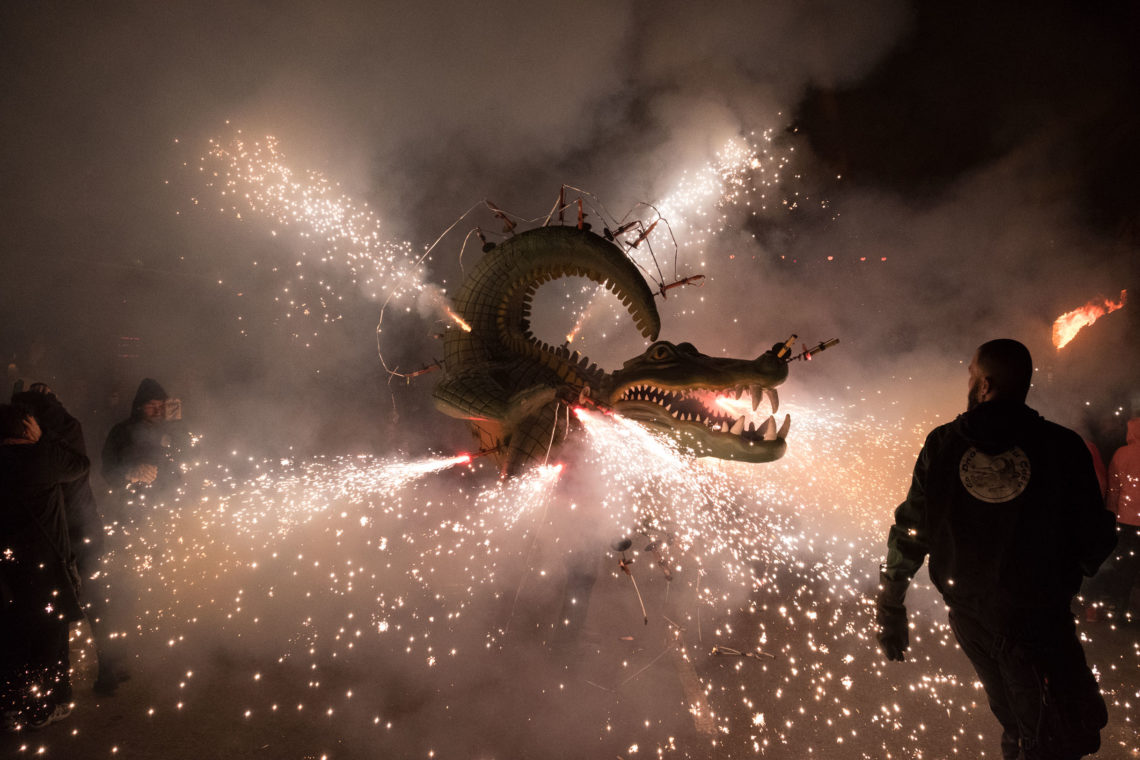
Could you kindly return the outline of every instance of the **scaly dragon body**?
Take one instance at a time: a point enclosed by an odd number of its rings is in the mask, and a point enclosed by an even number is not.
[[[779,402],[774,388],[787,378],[787,364],[769,350],[755,360],[708,357],[687,343],[657,342],[613,373],[601,370],[578,353],[542,342],[531,333],[530,314],[534,295],[541,284],[561,277],[581,276],[606,287],[622,301],[643,337],[656,342],[661,325],[652,293],[638,269],[615,244],[577,227],[549,226],[522,232],[487,252],[453,298],[454,311],[470,326],[470,332],[452,328],[444,337],[443,376],[432,393],[436,407],[445,414],[468,421],[483,450],[494,450],[505,474],[515,474],[529,463],[543,460],[552,446],[560,444],[573,426],[568,415],[558,413],[564,402],[585,396],[618,413],[672,435],[699,455],[755,462],[773,461],[785,453],[789,419],[778,429],[771,417],[757,429],[719,410],[712,401],[719,392],[751,393],[754,410],[762,396],[768,396],[774,413]]]

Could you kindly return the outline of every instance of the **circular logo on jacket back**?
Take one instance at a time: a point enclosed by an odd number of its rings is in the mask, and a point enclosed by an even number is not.
[[[989,503],[1002,503],[1014,499],[1024,491],[1030,479],[1031,471],[1029,459],[1019,447],[991,456],[971,446],[964,454],[960,462],[959,473],[962,484],[973,497]]]

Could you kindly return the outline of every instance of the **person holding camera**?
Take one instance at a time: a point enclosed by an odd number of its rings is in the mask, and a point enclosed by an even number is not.
[[[181,419],[181,405],[177,400],[171,399],[161,385],[150,377],[141,381],[133,401],[130,417],[116,424],[109,432],[102,451],[102,475],[115,491],[129,491],[139,495],[148,491],[161,492],[177,486],[181,479],[181,461],[184,434],[170,423]]]

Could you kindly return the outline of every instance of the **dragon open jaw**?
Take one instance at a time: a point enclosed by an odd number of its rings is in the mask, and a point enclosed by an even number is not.
[[[786,438],[790,428],[790,417],[786,415],[782,424],[778,427],[774,415],[780,403],[775,389],[755,385],[715,390],[687,388],[677,389],[648,384],[638,384],[626,387],[614,404],[616,412],[671,436],[698,455],[754,462],[771,461],[780,457],[786,449]],[[734,414],[731,410],[733,396],[745,411],[750,404],[753,411],[758,410],[762,398],[767,400],[774,414],[759,424],[748,421],[746,413]],[[747,392],[751,399],[741,400]]]

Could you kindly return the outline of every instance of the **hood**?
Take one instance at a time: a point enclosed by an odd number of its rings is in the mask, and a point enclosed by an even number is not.
[[[1132,445],[1140,444],[1140,417],[1131,418],[1127,423],[1127,444]]]
[[[168,395],[160,384],[156,381],[150,378],[146,378],[141,381],[132,403],[131,412],[132,417],[141,415],[142,406],[151,401],[158,400],[164,401],[168,399]]]
[[[987,454],[995,454],[1007,450],[1018,440],[1024,440],[1025,434],[1042,423],[1043,419],[1037,412],[1019,401],[994,400],[982,403],[956,418],[952,425],[968,442]]]

